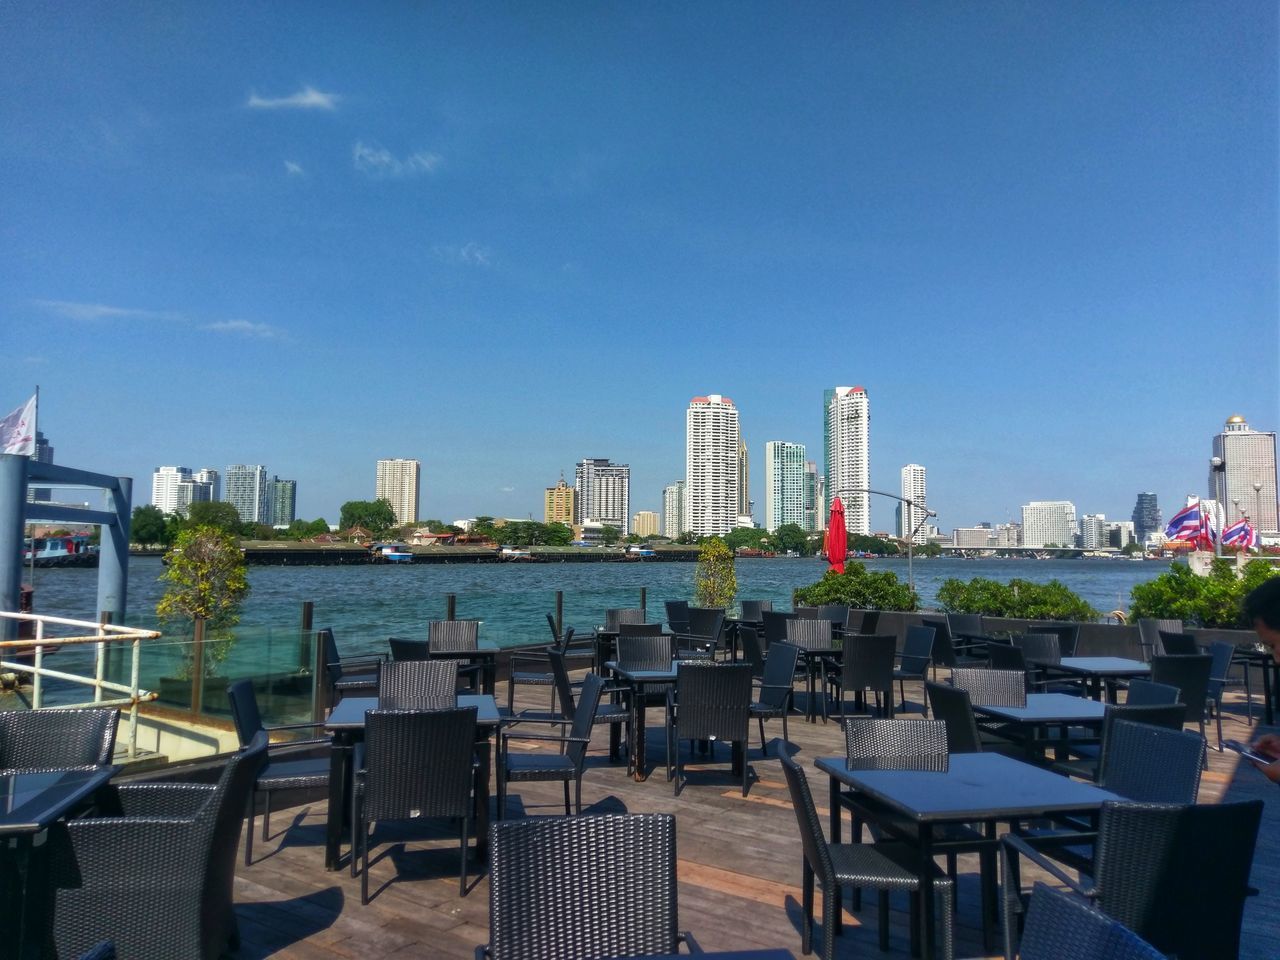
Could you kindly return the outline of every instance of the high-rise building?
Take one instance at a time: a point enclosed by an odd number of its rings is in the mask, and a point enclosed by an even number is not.
[[[1130,521],[1117,521],[1108,524],[1108,545],[1114,548],[1122,549],[1130,543],[1138,542],[1136,537],[1134,524]]]
[[[556,486],[545,488],[544,509],[544,523],[559,523],[571,527],[575,521],[575,509],[576,489],[567,484],[562,474]]]
[[[1047,546],[1070,547],[1074,545],[1076,530],[1076,512],[1074,504],[1068,501],[1034,501],[1022,506],[1022,545],[1031,548],[1041,548]]]
[[[378,460],[376,466],[375,499],[386,499],[391,505],[397,524],[402,525],[417,522],[420,488],[420,460],[397,458]]]
[[[282,480],[274,476],[269,486],[269,499],[271,507],[270,523],[277,526],[286,526],[292,523],[296,518],[296,480]]]
[[[819,499],[819,475],[814,461],[806,461],[804,467],[803,490],[803,509],[804,515],[801,527],[807,532],[814,532],[820,529],[818,525],[818,515],[821,510]]]
[[[637,511],[632,518],[632,533],[641,537],[657,536],[659,529],[659,514],[653,511]]]
[[[212,490],[210,484],[193,480],[180,480],[176,485],[175,508],[173,512],[183,516],[187,515],[192,503],[209,502],[213,500]]]
[[[824,395],[826,472],[826,495],[829,500],[840,497],[844,507],[846,530],[852,535],[870,535],[870,530],[869,463],[869,401],[865,388],[842,386],[826,390]]]
[[[686,413],[686,499],[688,529],[698,536],[723,536],[735,527],[739,514],[739,445],[741,439],[739,413],[731,399],[717,394],[693,397]]]
[[[686,481],[680,480],[663,488],[663,535],[672,540],[676,539],[688,529],[686,517]]]
[[[1083,515],[1079,522],[1079,546],[1086,550],[1096,550],[1110,545],[1110,525],[1103,514]]]
[[[629,534],[630,516],[629,481],[630,470],[628,465],[612,463],[609,459],[583,459],[575,466],[575,522],[584,525],[590,523],[615,527],[624,535]]]
[[[898,535],[903,540],[910,538],[913,544],[925,544],[929,538],[924,521],[927,516],[927,499],[926,468],[917,464],[907,464],[901,468],[901,497],[916,504],[900,503],[898,513],[899,524]]]
[[[30,459],[35,462],[47,464],[54,464],[54,448],[41,431],[37,430],[35,438],[35,452],[30,455]],[[31,502],[46,503],[52,501],[52,487],[28,487],[27,499]]]
[[[803,527],[805,518],[805,448],[803,444],[780,441],[769,441],[765,446],[765,529],[772,533],[784,524],[795,524]]]
[[[738,449],[738,506],[737,510],[739,518],[752,517],[752,503],[749,492],[749,457],[746,443],[740,439]]]
[[[178,485],[184,482],[189,483],[193,480],[190,468],[179,466],[159,466],[153,472],[151,503],[164,514],[171,515],[179,512],[179,494]],[[192,502],[188,498],[187,503]]]
[[[1022,545],[1021,526],[1018,522],[1012,522],[1005,524],[997,524],[994,530],[995,539],[994,544],[1000,547],[1017,547]]]
[[[991,547],[996,545],[995,531],[987,524],[973,527],[957,527],[953,529],[952,538],[952,546],[964,548],[984,548]]]
[[[264,465],[253,465],[235,464],[227,467],[225,475],[225,500],[234,506],[242,522],[247,523],[269,523],[270,500],[269,496],[266,469]]]
[[[206,484],[208,495],[202,499],[210,501],[219,501],[221,497],[221,484],[219,472],[215,469],[206,467],[194,472],[192,479],[194,483]]]
[[[1277,476],[1276,433],[1252,430],[1242,416],[1234,415],[1227,420],[1223,430],[1213,438],[1213,457],[1221,461],[1221,468],[1211,467],[1209,478],[1210,499],[1218,501],[1228,526],[1246,514],[1260,533],[1277,533],[1280,529],[1277,519]]]
[[[1156,494],[1152,492],[1139,492],[1137,496],[1135,505],[1132,515],[1132,521],[1138,543],[1144,544],[1152,532],[1162,531],[1162,522]]]

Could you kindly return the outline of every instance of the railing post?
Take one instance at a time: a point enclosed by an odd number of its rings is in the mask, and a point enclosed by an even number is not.
[[[456,594],[452,593],[446,593],[446,621],[454,621],[456,617]]]
[[[103,699],[102,692],[102,683],[105,677],[107,655],[110,645],[105,639],[107,633],[104,627],[111,622],[112,616],[111,611],[102,611],[99,616],[100,632],[104,638],[96,644],[95,669],[95,688],[94,701],[99,702]]]
[[[555,592],[555,619],[556,633],[558,637],[562,637],[564,628],[563,619],[563,612],[564,594],[562,589]]]
[[[132,642],[132,656],[130,685],[132,704],[130,710],[130,727],[128,753],[130,759],[136,758],[137,748],[137,722],[139,707],[139,690],[141,639],[136,637]]]
[[[640,589],[640,607],[645,618],[647,619],[647,588],[642,586]]]
[[[299,631],[299,671],[304,673],[308,667],[310,658],[306,646],[306,638],[311,635],[313,628],[313,611],[314,605],[312,601],[303,601],[301,611],[301,621]]]
[[[312,634],[313,666],[312,721],[317,722],[324,720],[327,706],[327,666],[324,653],[323,646],[318,637]]]
[[[202,710],[204,657],[205,622],[202,618],[198,618],[193,621],[194,635],[192,652],[191,701],[191,714],[198,716]]]
[[[36,623],[36,632],[33,664],[34,668],[33,683],[32,708],[39,710],[42,706],[43,647],[41,643],[44,635],[44,621],[39,619]]]

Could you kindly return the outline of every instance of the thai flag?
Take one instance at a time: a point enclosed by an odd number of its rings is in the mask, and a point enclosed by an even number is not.
[[[1239,546],[1245,549],[1249,549],[1257,547],[1259,541],[1257,532],[1246,517],[1241,519],[1226,529],[1222,535],[1222,544]]]
[[[1165,533],[1166,538],[1172,540],[1198,541],[1205,536],[1204,530],[1207,524],[1207,518],[1201,508],[1200,501],[1196,500],[1189,504],[1173,516],[1167,525]]]

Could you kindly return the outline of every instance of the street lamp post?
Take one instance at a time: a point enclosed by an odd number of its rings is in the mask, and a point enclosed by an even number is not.
[[[913,556],[913,545],[914,537],[929,518],[936,518],[937,514],[926,506],[908,498],[893,494],[868,488],[846,487],[837,490],[831,493],[832,499],[848,493],[862,493],[878,495],[893,499],[907,505],[913,510],[921,512],[921,518],[907,538],[907,550],[909,587],[914,593]]]
[[[1260,494],[1263,485],[1261,481],[1256,480],[1252,483],[1252,487],[1255,493],[1255,504],[1254,521],[1255,525],[1261,525]]]
[[[1215,504],[1220,506],[1222,512],[1218,527],[1218,535],[1215,540],[1215,556],[1222,557],[1221,537],[1225,524],[1226,484],[1225,472],[1226,464],[1223,458],[1215,456],[1210,459],[1211,473],[1218,475],[1214,482],[1213,498]],[[1221,490],[1221,499],[1219,499],[1219,490]]]

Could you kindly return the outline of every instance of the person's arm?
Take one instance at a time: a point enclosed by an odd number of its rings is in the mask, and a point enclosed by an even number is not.
[[[1252,745],[1255,751],[1264,755],[1276,758],[1272,762],[1265,764],[1255,762],[1254,765],[1271,781],[1280,784],[1280,735],[1274,734],[1264,734],[1256,739]]]

